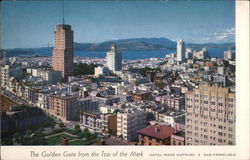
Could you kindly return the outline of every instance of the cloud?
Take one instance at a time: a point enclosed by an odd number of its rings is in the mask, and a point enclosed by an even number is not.
[[[221,42],[225,41],[223,42],[228,41],[234,41],[235,39],[235,29],[234,27],[232,28],[226,29],[222,32],[219,33],[215,32],[213,34],[213,39],[216,41],[221,41]]]
[[[233,26],[232,28],[228,28],[220,32],[214,32],[210,34],[204,35],[205,36],[201,38],[200,41],[200,42],[204,42],[202,43],[207,42],[230,42],[235,41],[235,29]]]

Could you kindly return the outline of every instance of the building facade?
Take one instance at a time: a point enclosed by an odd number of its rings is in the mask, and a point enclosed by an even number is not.
[[[78,120],[79,118],[79,112],[78,108],[77,97],[65,94],[51,94],[48,98],[48,112],[54,116],[60,119],[65,121],[72,120]]]
[[[146,123],[146,114],[142,111],[134,109],[135,110],[129,109],[128,109],[122,113],[118,113],[117,116],[117,135],[123,137],[125,140],[134,141],[138,139],[138,136],[137,131],[140,129],[145,127]]]
[[[181,40],[177,41],[177,61],[179,62],[183,62],[185,58],[185,40],[184,42],[181,38]]]
[[[235,145],[235,114],[236,116],[235,107],[235,93],[231,92],[228,88],[212,87],[206,84],[204,84],[199,86],[199,88],[192,91],[188,91],[186,94],[186,99],[185,99],[187,115],[186,118],[186,124],[185,139],[186,145]]]
[[[224,51],[224,59],[227,60],[235,60],[235,51],[228,50],[230,51]]]
[[[193,58],[198,58],[196,59],[204,60],[208,58],[209,56],[209,55],[206,48],[202,48],[202,50],[198,51],[194,51],[193,54]]]
[[[111,47],[111,50],[107,52],[106,58],[107,62],[107,66],[109,69],[109,70],[113,72],[120,71],[122,70],[122,53],[119,51],[118,50],[116,45],[114,43]]]
[[[95,76],[101,76],[99,75],[105,76],[109,76],[109,68],[107,67],[97,66],[99,67],[95,67]]]
[[[54,42],[53,57],[52,62],[53,70],[62,72],[62,77],[65,79],[73,74],[73,67],[74,51],[74,47],[73,32],[70,25],[66,25],[62,24],[56,26],[56,30],[54,33]]]
[[[6,88],[8,87],[8,83],[11,77],[16,78],[14,79],[19,79],[23,77],[23,70],[21,65],[17,64],[5,64],[7,65],[0,66],[1,71],[0,73],[1,83],[1,87]]]

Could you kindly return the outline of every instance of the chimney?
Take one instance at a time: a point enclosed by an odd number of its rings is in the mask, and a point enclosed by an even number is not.
[[[160,129],[157,125],[155,128],[155,133],[157,133],[161,130]]]

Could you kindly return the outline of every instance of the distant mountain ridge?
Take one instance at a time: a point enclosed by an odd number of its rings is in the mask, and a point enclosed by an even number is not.
[[[108,51],[113,43],[116,43],[119,50],[124,51],[142,51],[163,50],[172,50],[176,49],[176,42],[168,39],[169,38],[130,38],[128,39],[111,40],[98,43],[80,43],[74,42],[74,47],[75,51]],[[201,48],[205,47],[210,48],[225,48],[234,49],[235,47],[235,43],[200,43],[202,44],[194,43],[188,43],[187,42],[186,47],[195,48]],[[53,47],[43,47],[39,48],[21,48],[10,49],[6,50],[8,54],[15,53],[34,53],[44,51],[52,51]]]

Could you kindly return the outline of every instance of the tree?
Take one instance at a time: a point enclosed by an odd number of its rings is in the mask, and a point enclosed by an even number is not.
[[[92,139],[91,138],[91,134],[87,128],[86,127],[83,131],[83,136],[88,140]]]
[[[19,137],[20,139],[20,134],[21,133],[17,132],[13,135],[13,139],[14,137],[16,141]]]
[[[228,68],[230,64],[229,63],[227,60],[223,60],[223,65],[227,68]]]
[[[25,135],[29,135],[28,136],[32,134],[32,131],[31,130],[27,130],[25,133]]]
[[[64,123],[62,122],[60,122],[58,126],[61,128],[65,127]]]
[[[80,129],[80,126],[79,125],[75,125],[74,128],[75,129]]]
[[[95,133],[91,135],[91,139],[96,139],[97,137],[97,133],[95,131]]]
[[[87,75],[93,75],[94,73],[94,68],[98,66],[97,65],[92,63],[90,64],[84,63],[80,63],[78,64],[74,64],[74,68],[73,72],[74,76]]]

